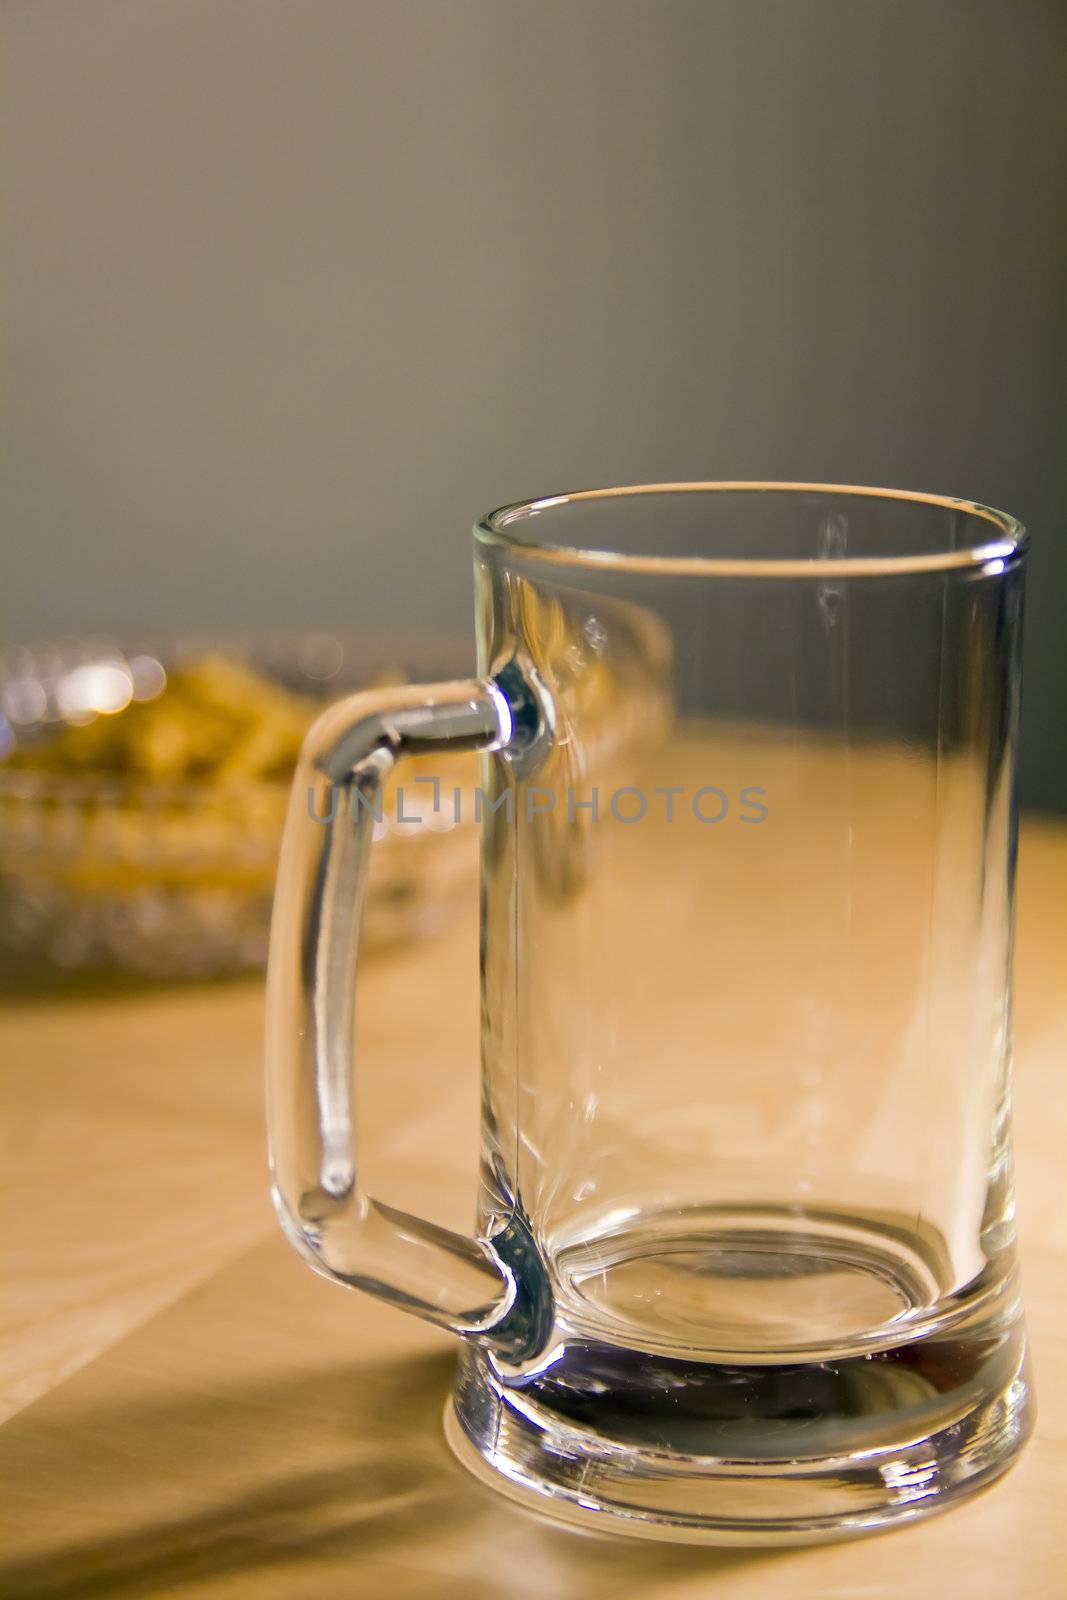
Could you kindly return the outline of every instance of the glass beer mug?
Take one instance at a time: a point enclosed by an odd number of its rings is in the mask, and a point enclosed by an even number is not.
[[[497,510],[476,527],[478,678],[357,694],[327,710],[309,733],[294,784],[276,892],[267,993],[273,1190],[284,1233],[316,1270],[450,1329],[461,1345],[445,1429],[460,1459],[504,1493],[576,1525],[693,1542],[798,1542],[873,1530],[951,1505],[1005,1470],[1033,1421],[1014,1250],[1010,1096],[1010,987],[1015,839],[1014,766],[1026,536],[1012,517],[940,496],[812,485],[698,483],[565,494]],[[482,1088],[481,1195],[469,1238],[365,1193],[353,1138],[353,992],[362,900],[381,784],[407,754],[481,750]]]

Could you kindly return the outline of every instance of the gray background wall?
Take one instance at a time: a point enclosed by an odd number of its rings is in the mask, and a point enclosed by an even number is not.
[[[1063,173],[1067,162],[1067,9],[1057,0],[202,0],[8,0],[6,126],[9,421],[3,511],[7,639],[93,629],[318,625],[467,627],[471,609],[467,525],[497,501],[564,487],[668,477],[797,477],[898,485],[970,495],[1021,514],[1035,535],[1028,628],[1023,801],[1067,809],[1067,722],[1062,708],[1067,629],[1067,526],[1064,513]]]

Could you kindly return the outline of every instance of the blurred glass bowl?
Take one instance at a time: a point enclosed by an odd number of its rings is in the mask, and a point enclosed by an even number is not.
[[[355,637],[336,634],[278,634],[120,644],[109,637],[12,647],[0,657],[0,947],[21,966],[126,971],[158,978],[201,977],[258,969],[265,961],[277,850],[300,731],[321,703],[382,682],[441,680],[470,673],[470,641],[447,636]],[[477,845],[470,804],[431,813],[431,786],[408,784],[401,822],[387,792],[365,913],[365,940],[377,946],[426,933],[450,917],[476,872]],[[262,702],[269,712],[245,718],[235,740],[217,706],[173,712],[184,672],[204,674],[222,677],[224,711]],[[462,756],[434,766],[444,788],[474,789],[478,758]],[[140,730],[136,761],[122,742],[135,718]],[[149,761],[142,759],[146,729],[151,735]],[[96,748],[108,752],[108,760],[94,766]]]

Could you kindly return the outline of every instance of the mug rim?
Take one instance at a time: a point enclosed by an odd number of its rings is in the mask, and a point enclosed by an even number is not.
[[[1029,541],[1024,525],[1009,514],[974,501],[926,492],[826,483],[743,480],[714,480],[653,483],[571,491],[509,503],[495,508],[474,525],[475,538],[485,546],[506,549],[519,557],[574,567],[660,574],[730,577],[813,578],[945,573],[972,570],[994,576],[1025,556]],[[967,514],[987,521],[999,536],[983,543],[922,553],[794,558],[748,556],[732,557],[632,553],[551,543],[528,532],[514,533],[515,526],[531,525],[546,512],[576,503],[648,495],[725,493],[818,494],[827,497],[862,497],[927,505]]]

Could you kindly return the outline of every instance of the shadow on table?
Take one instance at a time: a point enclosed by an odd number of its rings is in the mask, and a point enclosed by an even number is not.
[[[391,1597],[416,1594],[422,1600],[499,1600],[500,1595],[638,1596],[654,1583],[701,1574],[710,1581],[729,1568],[770,1558],[775,1552],[718,1550],[590,1536],[553,1526],[509,1504],[471,1479],[449,1454],[439,1424],[453,1364],[449,1355],[339,1369],[157,1404],[66,1412],[46,1445],[36,1441],[34,1468],[46,1481],[30,1489],[47,1495],[59,1531],[72,1512],[115,1530],[106,1536],[55,1543],[4,1568],[0,1588],[8,1600],[89,1600],[215,1588],[261,1594],[366,1597],[369,1579],[387,1577]]]

